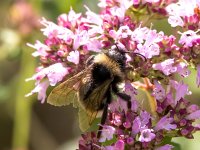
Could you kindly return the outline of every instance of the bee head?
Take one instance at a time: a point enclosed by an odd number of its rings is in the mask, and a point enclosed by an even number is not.
[[[126,60],[126,56],[125,55],[127,52],[125,50],[121,49],[116,46],[116,48],[112,49],[109,50],[107,54],[108,56],[119,64],[122,70],[126,69],[125,68]]]

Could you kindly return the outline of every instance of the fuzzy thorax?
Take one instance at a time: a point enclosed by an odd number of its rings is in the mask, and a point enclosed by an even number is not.
[[[112,72],[114,76],[116,75],[122,77],[120,78],[124,78],[124,75],[120,69],[120,65],[115,61],[105,54],[104,53],[100,53],[102,54],[97,54],[99,55],[95,56],[94,61],[94,63],[101,64],[105,66]]]

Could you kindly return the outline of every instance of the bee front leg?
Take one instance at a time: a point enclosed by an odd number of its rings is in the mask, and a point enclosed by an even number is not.
[[[115,85],[112,86],[112,91],[123,100],[127,102],[127,105],[128,109],[131,109],[131,97],[128,95],[124,93],[119,92],[119,90],[117,86]]]
[[[96,56],[92,55],[86,60],[86,64],[85,62],[86,66],[92,65],[91,64],[93,63],[94,59],[94,57]]]
[[[118,92],[118,93],[115,94],[118,96],[123,100],[127,102],[127,105],[128,109],[131,109],[131,97],[128,95],[127,94]]]

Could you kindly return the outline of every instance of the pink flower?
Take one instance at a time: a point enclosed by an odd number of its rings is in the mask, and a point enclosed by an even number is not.
[[[116,113],[118,114],[113,114],[113,123],[117,126],[123,125],[122,124],[122,117],[120,113]]]
[[[173,73],[177,73],[184,77],[187,77],[190,73],[190,72],[187,67],[187,64],[184,62],[175,63],[174,60],[175,59],[167,59],[160,63],[153,64],[153,69],[162,71],[164,74],[168,76],[169,75]]]
[[[194,14],[194,9],[198,6],[199,8],[200,4],[198,1],[199,0],[180,0],[176,3],[172,3],[166,7],[166,11],[168,12],[169,16],[168,22],[170,23],[172,27],[181,26],[182,28],[185,23],[183,19],[183,18],[193,16]]]
[[[139,5],[140,4],[140,0],[133,0],[133,5]]]
[[[125,0],[121,1],[109,0],[108,1],[102,0],[98,5],[103,8],[106,8],[106,6],[111,14],[111,16],[117,16],[117,17],[121,23],[122,21],[123,23],[123,18],[124,20],[126,10],[133,5],[133,1],[131,0]]]
[[[125,144],[123,140],[118,140],[115,144],[114,146],[107,146],[106,145],[105,150],[124,150]]]
[[[188,88],[188,85],[184,84],[182,80],[182,82],[178,82],[173,80],[170,80],[170,83],[175,90],[176,90],[175,103],[176,104],[182,97],[183,99],[185,95],[190,95],[191,93]]]
[[[73,49],[76,50],[82,45],[86,44],[88,41],[90,37],[89,36],[88,32],[85,30],[80,31],[82,30],[76,30],[75,37],[74,35]]]
[[[178,128],[177,127],[177,125],[176,124],[172,124],[172,122],[175,120],[173,118],[169,118],[166,116],[163,117],[159,120],[154,128],[155,131],[158,131],[164,129],[169,131],[170,130]]]
[[[79,19],[81,17],[81,13],[75,13],[75,11],[71,8],[68,14],[68,21],[71,23],[74,28],[76,24],[76,23]]]
[[[115,146],[114,150],[124,150],[125,144],[123,140],[119,140],[115,143],[114,148]]]
[[[111,126],[105,126],[107,125],[103,126],[103,128],[101,136],[99,140],[99,142],[105,142],[107,140],[111,140],[113,137],[114,132],[115,134],[115,128]]]
[[[135,29],[132,33],[131,38],[132,40],[137,42],[138,43],[143,43],[146,37],[146,35],[149,31],[150,30],[146,27],[140,28],[142,27],[139,27]]]
[[[155,130],[151,129],[145,129],[141,131],[141,134],[138,140],[141,142],[148,142],[152,141],[155,137],[156,135],[153,133],[151,133]]]
[[[67,75],[69,73],[68,70],[70,68],[64,67],[61,63],[57,63],[45,68],[40,68],[39,72],[32,76],[31,78],[25,80],[27,81],[32,80],[36,80],[36,86],[30,93],[26,94],[26,97],[31,95],[35,93],[38,93],[38,100],[42,101],[41,102],[41,103],[45,103],[44,102],[46,98],[46,91],[49,85],[54,86],[59,82],[62,81],[63,77]],[[47,77],[48,79],[49,80],[45,80],[42,78]]]
[[[79,55],[80,57],[79,51],[75,50],[76,51],[71,51],[69,54],[69,56],[67,56],[67,60],[77,65],[78,63],[79,65],[79,58],[80,60]]]
[[[88,43],[85,44],[85,45],[87,49],[87,50],[97,52],[101,52],[102,48],[102,45],[100,41],[96,39],[92,38],[94,39],[90,39],[88,42]]]
[[[75,28],[78,23],[78,22],[81,18],[81,13],[76,14],[72,8],[71,8],[67,16],[67,14],[61,14],[58,18],[58,25],[69,28],[69,29],[74,28]]]
[[[139,30],[139,35],[134,35],[137,34],[138,32],[137,28],[136,31],[137,31],[135,34],[135,30],[133,33],[132,37],[133,41],[134,39],[139,42],[141,42],[137,44],[137,47],[136,52],[137,52],[143,55],[147,58],[153,58],[151,57],[156,56],[160,54],[160,48],[158,44],[158,42],[162,41],[163,37],[163,33],[162,32],[158,33],[156,33],[156,30],[152,30],[148,29],[149,30],[145,32],[141,32],[144,30],[144,31],[147,29],[143,28],[140,32]],[[141,39],[138,38],[143,38]],[[140,35],[141,34],[143,35]]]
[[[43,30],[43,34],[49,38],[54,38],[54,37],[59,39],[68,40],[69,37],[73,38],[73,32],[70,30],[64,27],[60,26],[59,26],[56,24],[52,22],[48,21],[44,18],[43,19],[41,22],[46,28],[41,29],[42,32]]]
[[[164,74],[168,76],[169,75],[172,73],[176,72],[177,70],[177,68],[173,66],[174,62],[174,59],[169,59],[165,60],[163,62],[154,64],[153,63],[153,67],[152,65],[153,69],[162,71]]]
[[[151,115],[146,111],[141,111],[140,115],[141,121],[141,126],[146,126],[149,122],[151,118]]]
[[[37,40],[35,44],[33,45],[28,43],[27,45],[37,50],[31,54],[34,56],[35,57],[39,56],[43,56],[44,57],[48,55],[47,51],[50,51],[50,48],[46,45]]]
[[[54,64],[48,67],[49,68],[45,68],[46,70],[46,74],[49,80],[51,86],[55,86],[58,82],[62,81],[63,79],[69,72],[68,70],[69,68],[64,66],[60,63],[55,63],[57,64]]]
[[[155,100],[163,101],[166,95],[165,90],[160,83],[157,82],[159,81],[154,81],[155,89],[154,87],[153,92],[152,95],[157,99]]]
[[[167,144],[163,146],[161,146],[155,149],[156,150],[172,150],[172,149],[174,146]]]
[[[132,32],[129,28],[128,26],[121,26],[117,32],[117,37],[118,39],[122,38],[126,38],[132,34]]]
[[[167,150],[172,149],[172,145],[167,145],[161,146],[166,136],[170,135],[170,137],[179,136],[186,136],[190,137],[200,126],[195,127],[193,123],[200,118],[200,109],[195,105],[191,105],[184,97],[190,93],[187,85],[181,79],[187,77],[190,73],[188,66],[192,64],[197,68],[197,85],[200,86],[200,65],[197,65],[198,59],[198,50],[200,39],[198,27],[199,20],[198,16],[200,5],[198,0],[180,0],[176,3],[172,0],[163,1],[159,0],[100,0],[101,13],[95,13],[85,6],[86,10],[85,17],[71,9],[68,14],[63,14],[58,17],[57,23],[50,22],[43,18],[41,22],[45,27],[41,30],[45,36],[44,44],[38,41],[33,45],[27,44],[36,49],[32,56],[39,56],[41,65],[33,76],[26,80],[36,80],[35,88],[25,96],[29,96],[38,92],[38,98],[44,104],[46,96],[46,91],[49,85],[54,86],[59,82],[63,81],[64,77],[69,74],[69,69],[72,74],[77,71],[75,65],[78,65],[78,70],[82,68],[82,61],[89,57],[94,53],[99,52],[104,49],[109,50],[118,45],[119,49],[127,49],[126,57],[127,57],[124,82],[123,86],[118,88],[131,97],[131,109],[127,111],[127,102],[116,96],[117,100],[109,104],[108,115],[102,130],[101,138],[97,139],[95,131],[84,135],[79,144],[80,149],[91,149],[91,147],[110,150],[122,150],[126,148],[134,148],[145,149],[151,148],[159,150]],[[166,36],[163,31],[159,32],[147,27],[152,20],[151,16],[162,18],[169,16],[168,20],[172,27],[181,26],[183,28],[179,42],[175,36]],[[139,101],[136,100],[137,91],[133,86],[140,87],[154,96],[156,100],[156,111],[157,115],[155,120],[153,114],[148,113],[145,106],[141,106]],[[154,89],[146,83],[139,82],[144,78],[149,81],[154,81]],[[146,58],[134,57],[134,52],[142,55]],[[173,77],[178,74],[181,80]],[[138,82],[132,83],[131,77]],[[181,132],[174,133],[174,129]],[[110,143],[106,146],[108,139]],[[126,78],[126,71],[129,72]],[[163,81],[167,81],[167,86]],[[185,9],[188,4],[188,9]]]
[[[147,2],[152,3],[156,3],[160,1],[161,0],[144,0]]]
[[[189,69],[188,70],[188,65],[184,62],[178,62],[180,63],[176,64],[177,69],[177,73],[181,75],[183,77],[188,77],[190,74],[191,73]]]
[[[186,108],[186,109],[188,113],[192,113],[198,110],[199,110],[199,106],[195,104],[191,104],[190,106]]]
[[[133,135],[137,135],[140,131],[141,125],[141,119],[138,117],[136,117],[133,122],[132,129],[132,133]]]
[[[26,79],[25,81],[36,80],[38,82],[40,82],[46,75],[46,70],[42,67],[38,67],[37,69],[37,73],[35,74],[31,77]]]
[[[184,23],[181,17],[176,15],[172,15],[174,16],[170,16],[168,19],[169,25],[170,23],[172,27],[181,26],[181,28],[184,24]]]
[[[37,80],[35,81],[40,82],[44,77],[48,77],[50,85],[53,86],[55,86],[58,82],[62,81],[63,77],[67,75],[69,73],[68,70],[69,68],[63,66],[62,63],[57,63],[55,64],[54,64],[46,68],[41,68],[38,73],[37,73],[30,78],[26,79],[26,81],[33,80]]]
[[[185,119],[192,120],[200,119],[200,110],[196,110],[198,111],[193,112],[185,117],[187,118]]]
[[[99,17],[101,16],[93,12],[86,6],[84,7],[88,10],[86,11],[87,21],[88,21],[93,24],[100,26],[103,24],[103,20]]]
[[[127,94],[132,95],[130,94],[137,95],[137,91],[136,90],[131,83],[125,83],[124,88],[124,90]]]
[[[200,39],[200,35],[197,35],[197,31],[198,33],[200,30],[198,30],[195,32],[191,30],[189,30],[183,33],[179,32],[181,35],[179,42],[179,43],[188,47],[192,47],[193,46],[195,41],[198,39]]]
[[[25,95],[27,97],[34,94],[34,93],[38,93],[38,100],[40,100],[42,104],[43,102],[44,104],[46,97],[46,91],[49,85],[49,81],[47,80],[44,81],[40,83],[36,84],[35,88],[29,93]]]

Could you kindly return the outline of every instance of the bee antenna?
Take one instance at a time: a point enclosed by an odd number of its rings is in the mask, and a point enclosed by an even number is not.
[[[143,55],[139,53],[135,53],[137,52],[133,53],[134,54],[140,56],[142,59],[143,57],[143,59],[146,63],[147,59],[144,55]]]
[[[139,53],[135,53],[137,52],[133,53],[134,54],[140,56],[142,59],[143,57],[143,59],[146,63],[147,59],[144,55],[143,55]],[[120,50],[118,46],[117,47],[117,43],[115,43],[115,45],[118,51]],[[125,53],[131,53],[129,51],[125,51]]]
[[[131,53],[123,49],[120,49],[117,45],[117,43],[115,43],[115,45],[118,51],[123,51],[125,53]]]
[[[119,50],[119,46],[118,48],[117,43],[115,43],[115,45],[117,49],[118,50]]]

